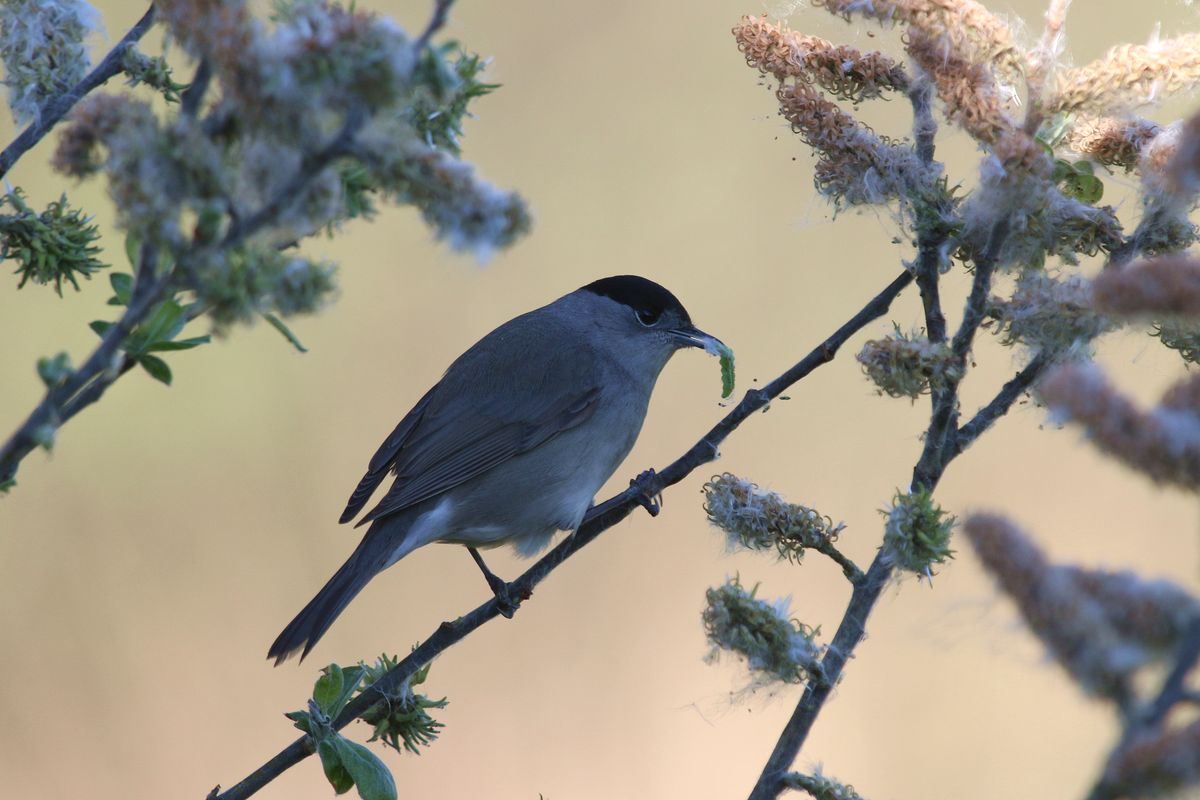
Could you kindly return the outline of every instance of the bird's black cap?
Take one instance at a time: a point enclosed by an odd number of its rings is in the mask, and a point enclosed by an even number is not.
[[[636,311],[644,311],[656,318],[666,311],[671,311],[690,324],[690,316],[677,298],[668,290],[659,284],[645,278],[633,275],[622,275],[600,279],[581,288],[628,306]]]

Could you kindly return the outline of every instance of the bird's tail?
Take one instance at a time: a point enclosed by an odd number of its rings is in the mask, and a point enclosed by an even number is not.
[[[365,540],[316,595],[279,635],[268,651],[268,659],[274,659],[276,667],[300,649],[302,661],[353,598],[361,591],[381,567],[377,560],[366,556]]]

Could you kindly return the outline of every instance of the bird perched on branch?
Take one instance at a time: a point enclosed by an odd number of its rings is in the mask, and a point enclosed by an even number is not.
[[[598,280],[498,327],[461,355],[395,428],[374,455],[339,520],[344,523],[355,518],[390,472],[395,476],[388,491],[357,524],[370,526],[351,556],[272,644],[267,655],[278,664],[297,651],[306,656],[340,613],[373,577],[417,548],[433,542],[465,544],[509,616],[513,607],[506,583],[489,571],[476,550],[508,543],[525,556],[542,550],[558,530],[573,531],[579,526],[597,491],[624,460],[640,432],[653,388],[663,367],[677,350],[696,346],[716,355],[725,345],[693,326],[688,313],[676,297],[661,285],[639,276],[618,276]]]

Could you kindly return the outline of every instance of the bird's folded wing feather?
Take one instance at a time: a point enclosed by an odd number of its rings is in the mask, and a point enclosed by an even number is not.
[[[355,517],[364,506],[393,465],[401,448],[423,416],[437,385],[421,398],[416,405],[397,425],[393,431],[377,450],[370,462],[367,471],[356,487],[339,519],[339,523],[346,523]]]
[[[500,348],[473,347],[448,370],[442,381],[423,397],[379,449],[341,517],[345,522],[359,511],[390,468],[397,476],[393,486],[374,509],[364,516],[359,525],[402,510],[463,483],[587,420],[594,413],[600,393],[597,376],[587,366],[591,361],[569,347],[553,350],[562,355],[548,360],[533,358],[528,354],[547,351],[532,341],[524,342],[526,330],[500,328],[488,338],[501,335],[518,340]],[[511,355],[497,360],[496,349]]]

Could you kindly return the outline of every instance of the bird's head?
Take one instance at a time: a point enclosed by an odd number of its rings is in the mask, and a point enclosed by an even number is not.
[[[659,371],[676,351],[690,347],[699,348],[717,356],[724,346],[719,340],[694,326],[687,311],[674,294],[659,284],[640,276],[622,275],[596,280],[573,293],[603,344],[619,359],[633,363],[643,363]]]

